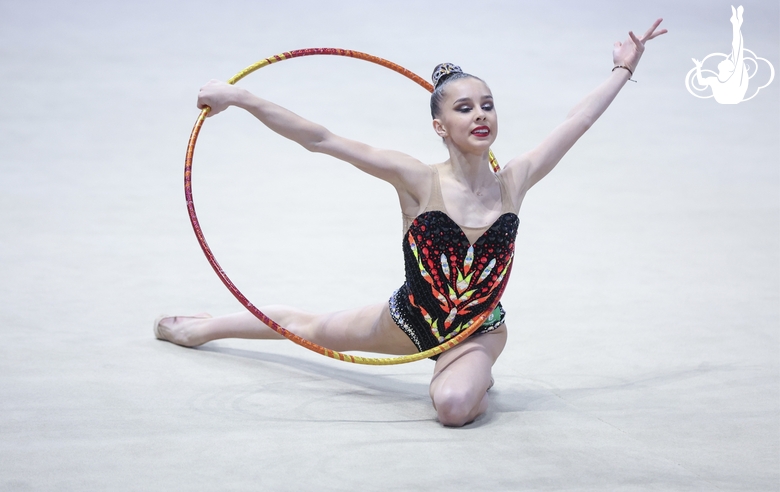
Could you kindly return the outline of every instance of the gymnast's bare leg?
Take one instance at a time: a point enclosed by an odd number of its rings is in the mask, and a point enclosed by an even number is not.
[[[487,410],[489,398],[487,391],[492,385],[492,367],[504,348],[507,340],[507,329],[505,323],[495,330],[481,335],[471,337],[455,347],[441,354],[436,363],[430,387],[430,395],[440,422],[447,426],[462,426],[471,422]]]
[[[507,338],[505,324],[492,332],[470,338],[441,355],[436,364],[430,388],[430,394],[440,422],[447,426],[461,426],[471,422],[487,410],[488,404],[487,391],[491,384],[491,368],[503,349]],[[408,337],[394,323],[386,310],[387,302],[361,308],[320,315],[308,313],[286,306],[270,306],[260,309],[267,315],[294,333],[318,344],[339,351],[357,350],[398,355],[416,354],[417,349]],[[249,312],[242,312],[214,318],[207,315],[164,317],[155,325],[155,336],[182,346],[193,347],[214,340],[228,338],[259,339],[284,339]]]
[[[406,355],[418,352],[415,345],[395,324],[389,314],[388,303],[384,302],[360,308],[324,314],[312,314],[287,306],[277,305],[260,308],[267,316],[295,334],[322,346],[338,351],[357,350],[396,355]],[[248,311],[214,318],[207,315],[166,317],[158,320],[155,327],[155,335],[159,338],[182,346],[193,347],[214,340],[228,338],[259,339],[283,339],[285,338],[268,327]]]

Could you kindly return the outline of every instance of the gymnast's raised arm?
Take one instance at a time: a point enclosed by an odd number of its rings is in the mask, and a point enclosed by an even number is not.
[[[613,54],[614,65],[621,68],[614,69],[608,78],[573,108],[561,124],[535,148],[527,153],[508,162],[506,166],[506,172],[511,178],[517,194],[521,195],[550,172],[574,144],[593,124],[609,106],[636,68],[644,50],[644,45],[647,41],[667,32],[666,28],[656,32],[655,30],[663,19],[658,19],[641,38],[637,38],[633,32],[629,32],[629,37],[624,43],[616,42]]]
[[[378,149],[365,144],[336,135],[321,125],[311,122],[284,108],[254,95],[245,89],[219,81],[213,80],[200,89],[198,97],[198,108],[210,107],[209,117],[215,115],[232,106],[240,107],[251,113],[270,129],[282,136],[298,143],[309,151],[327,154],[349,163],[367,173],[390,183],[396,188],[403,200],[407,194],[413,199],[418,200],[414,185],[420,182],[422,176],[428,175],[428,168],[417,159],[397,151]]]

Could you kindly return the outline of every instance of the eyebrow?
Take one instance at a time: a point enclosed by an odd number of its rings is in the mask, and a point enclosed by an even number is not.
[[[465,97],[457,100],[453,103],[454,105],[463,102],[471,101],[471,98],[467,97]],[[484,95],[483,94],[482,99],[493,99],[493,96],[491,95]]]

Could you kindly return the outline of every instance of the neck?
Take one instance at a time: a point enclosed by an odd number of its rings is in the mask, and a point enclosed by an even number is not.
[[[447,163],[452,176],[460,183],[474,191],[480,190],[491,186],[495,181],[489,162],[489,150],[478,154],[468,154],[463,152],[456,148],[449,146],[450,159]]]

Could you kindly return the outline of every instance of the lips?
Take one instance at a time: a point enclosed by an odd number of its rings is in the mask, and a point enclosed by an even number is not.
[[[471,134],[476,136],[478,137],[485,138],[489,136],[490,134],[490,129],[486,126],[480,126],[472,130]]]

